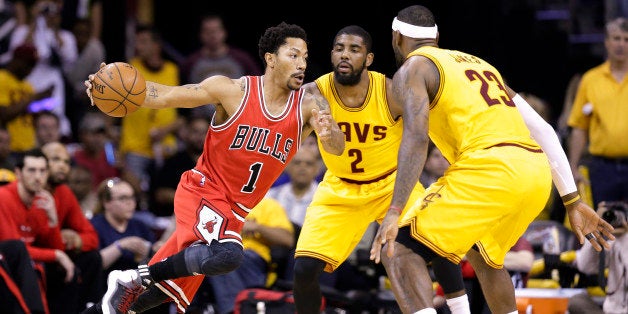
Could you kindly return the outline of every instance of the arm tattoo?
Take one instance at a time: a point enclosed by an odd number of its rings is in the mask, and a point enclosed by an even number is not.
[[[151,85],[148,90],[147,95],[149,97],[154,98],[158,98],[158,94],[157,89],[155,86]]]
[[[329,104],[326,100],[325,98],[321,97],[315,97],[315,102],[319,110],[324,110],[329,109]]]

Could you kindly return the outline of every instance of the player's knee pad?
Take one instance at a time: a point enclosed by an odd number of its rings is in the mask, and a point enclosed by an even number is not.
[[[302,283],[311,282],[317,280],[318,276],[322,273],[326,265],[324,261],[318,259],[307,257],[299,257],[295,259],[294,268],[294,279],[295,283]]]
[[[232,271],[239,267],[243,259],[243,250],[241,246],[235,243],[215,243],[211,245],[202,244],[191,247],[186,250],[186,258],[185,258],[188,269],[195,273],[207,275],[218,275],[227,273]]]

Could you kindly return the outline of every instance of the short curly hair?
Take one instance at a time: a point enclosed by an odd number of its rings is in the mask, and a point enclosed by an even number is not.
[[[265,67],[266,67],[266,62],[264,57],[266,53],[277,53],[279,47],[285,44],[287,38],[299,38],[303,40],[307,43],[307,34],[303,28],[295,24],[287,24],[286,22],[282,22],[276,26],[267,28],[265,32],[261,37],[258,44],[259,51],[259,55]]]

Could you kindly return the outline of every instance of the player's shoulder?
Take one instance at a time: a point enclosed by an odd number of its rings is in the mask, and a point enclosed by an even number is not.
[[[302,89],[303,91],[303,99],[302,104],[305,106],[314,106],[321,107],[318,105],[322,103],[327,104],[328,103],[316,84],[312,82],[304,85]]]

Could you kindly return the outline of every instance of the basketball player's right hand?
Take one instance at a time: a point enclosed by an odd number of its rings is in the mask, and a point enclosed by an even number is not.
[[[325,109],[312,109],[311,114],[312,112],[312,126],[313,126],[317,136],[321,142],[325,142],[331,140],[331,124],[333,120],[329,111]]]
[[[88,79],[84,81],[84,85],[86,86],[86,93],[90,100],[91,106],[94,106],[94,104],[91,91],[92,87],[92,82],[95,74],[90,74],[89,76],[88,74]],[[107,65],[103,61],[100,65],[100,69],[101,68]]]
[[[381,259],[381,251],[383,246],[386,245],[386,253],[388,257],[392,257],[394,253],[394,245],[398,232],[398,226],[399,214],[389,211],[386,215],[382,222],[372,243],[372,247],[370,253],[370,259],[374,261],[375,263],[379,263]]]

